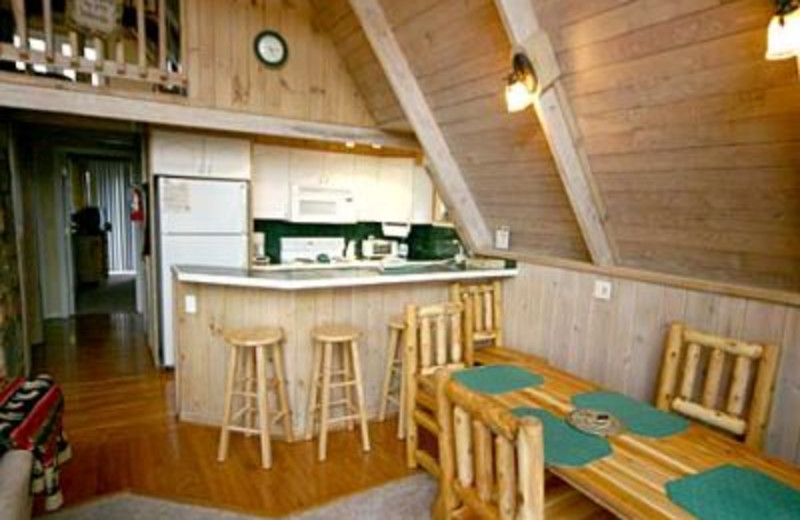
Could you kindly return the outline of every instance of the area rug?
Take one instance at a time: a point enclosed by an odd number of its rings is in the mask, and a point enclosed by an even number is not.
[[[283,520],[310,520],[377,519],[385,520],[430,519],[430,508],[434,499],[436,483],[428,474],[419,474],[360,493],[343,498],[316,508],[279,518]],[[210,508],[189,505],[127,493],[121,493],[41,517],[47,520],[251,520],[262,517],[246,515]]]

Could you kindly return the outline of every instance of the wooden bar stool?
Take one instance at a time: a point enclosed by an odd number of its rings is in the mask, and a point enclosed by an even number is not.
[[[363,451],[370,451],[370,445],[358,348],[358,339],[361,333],[357,328],[347,325],[324,325],[312,328],[313,354],[313,368],[307,418],[306,440],[310,440],[313,436],[318,413],[319,421],[319,435],[318,458],[321,462],[326,459],[328,426],[333,423],[344,421],[351,430],[355,420],[359,420],[360,424]],[[338,350],[341,368],[334,371],[333,366],[334,349]],[[343,415],[331,419],[331,409],[336,406],[344,408]],[[343,398],[336,401],[331,400],[334,389],[343,389]]]
[[[223,417],[219,443],[218,460],[223,462],[227,456],[230,432],[235,431],[260,435],[261,445],[262,467],[271,468],[270,425],[282,420],[286,439],[289,443],[293,441],[291,413],[286,392],[282,350],[283,332],[280,328],[261,327],[231,331],[225,336],[230,348]],[[270,420],[268,389],[275,391],[279,409],[277,414]],[[242,407],[234,412],[233,401],[237,396],[242,398]],[[267,366],[271,361],[273,377],[269,379]],[[254,425],[256,415],[259,422],[258,429]],[[243,424],[236,424],[242,419]]]
[[[403,372],[403,347],[405,343],[405,331],[406,327],[404,315],[390,317],[389,323],[389,336],[386,367],[382,390],[379,420],[384,422],[386,415],[387,409],[390,402],[396,404],[398,408],[398,430],[397,437],[401,440],[405,438],[405,413],[404,409],[405,389],[405,378]],[[392,384],[396,379],[396,386]]]

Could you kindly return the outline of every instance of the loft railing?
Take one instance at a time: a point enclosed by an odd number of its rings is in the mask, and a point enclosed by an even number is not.
[[[187,84],[185,65],[186,52],[184,30],[185,0],[38,0],[32,1],[10,0],[14,24],[14,33],[12,41],[0,41],[0,62],[14,62],[13,70],[31,74],[62,78],[73,82],[90,84],[96,87],[108,87],[137,90],[147,89],[184,94]],[[110,16],[103,8],[113,9],[116,14]],[[59,9],[54,12],[54,3]]]

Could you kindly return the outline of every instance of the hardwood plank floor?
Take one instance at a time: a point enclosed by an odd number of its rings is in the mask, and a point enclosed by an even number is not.
[[[65,428],[73,449],[73,459],[63,467],[61,478],[66,507],[100,496],[127,490],[144,495],[262,515],[281,515],[304,509],[408,475],[404,460],[404,446],[395,436],[396,422],[371,423],[372,453],[361,453],[357,431],[333,433],[329,438],[328,459],[324,464],[317,461],[314,442],[273,443],[274,464],[272,470],[261,470],[257,438],[233,435],[228,459],[224,464],[216,461],[218,429],[177,422],[174,415],[173,375],[155,371],[143,338],[141,318],[131,314],[106,315],[80,316],[73,319],[48,322],[46,326],[46,344],[34,348],[34,373],[50,372],[62,386],[66,398]]]

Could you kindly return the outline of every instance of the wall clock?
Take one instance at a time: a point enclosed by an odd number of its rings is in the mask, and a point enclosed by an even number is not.
[[[277,32],[270,30],[265,30],[258,34],[254,41],[254,49],[257,56],[261,62],[270,67],[279,67],[286,63],[288,56],[288,47],[284,38]]]

